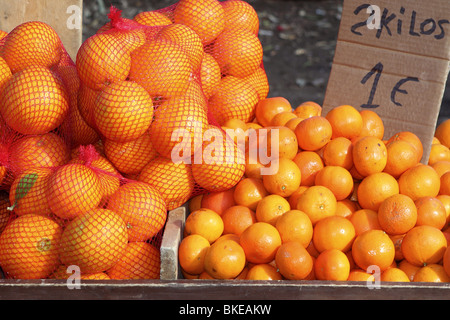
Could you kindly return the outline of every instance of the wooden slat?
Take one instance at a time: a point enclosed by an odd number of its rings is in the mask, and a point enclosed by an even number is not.
[[[17,1],[5,0],[0,0],[0,30],[9,32],[15,27],[23,22],[37,20],[47,23],[55,29],[61,39],[64,46],[74,62],[76,55],[82,41],[82,0],[37,0],[27,1],[21,0]]]
[[[399,283],[387,282],[381,283],[380,288],[369,289],[365,282],[340,282],[315,280],[311,281],[260,281],[230,280],[226,281],[212,280],[143,280],[139,281],[125,280],[108,280],[104,281],[86,280],[80,282],[80,289],[69,289],[65,281],[59,280],[0,280],[0,300],[21,299],[28,300],[44,299],[107,300],[125,300],[136,299],[145,300],[149,299],[156,300],[294,300],[361,300],[365,299],[376,300],[448,300],[450,296],[450,283]]]

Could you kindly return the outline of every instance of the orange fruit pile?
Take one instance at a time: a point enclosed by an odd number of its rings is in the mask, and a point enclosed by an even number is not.
[[[450,282],[450,193],[448,189],[450,170],[449,144],[446,140],[450,134],[450,119],[438,126],[428,162],[422,163],[423,145],[415,133],[403,131],[385,139],[383,120],[374,112],[367,110],[360,111],[349,105],[337,106],[324,115],[319,104],[309,101],[301,104],[294,109],[284,97],[271,97],[261,100],[256,107],[254,120],[243,124],[236,119],[226,122],[227,128],[241,128],[246,136],[246,161],[245,176],[231,189],[197,196],[190,200],[190,211],[178,253],[184,277],[190,279],[307,280],[367,281]],[[248,155],[255,150],[273,150],[271,162],[263,164],[262,154]],[[279,169],[264,175],[261,169],[267,168],[276,163]],[[278,151],[270,142],[278,138]],[[268,130],[267,138],[258,134]],[[198,213],[208,211],[207,217]],[[259,139],[252,140],[252,132]]]

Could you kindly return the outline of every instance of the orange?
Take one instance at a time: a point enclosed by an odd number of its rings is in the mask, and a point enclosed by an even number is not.
[[[200,3],[198,1],[190,0],[182,0],[178,2],[173,14],[174,23],[180,23],[189,27],[198,34],[202,41],[203,45],[205,45],[215,40],[220,33],[224,30],[226,22],[224,10],[219,1],[213,0],[207,0]]]
[[[216,279],[232,279],[238,276],[244,269],[246,262],[246,257],[243,248],[236,241],[227,239],[213,243],[210,247],[209,247],[204,258],[204,269],[210,276]]]
[[[182,162],[178,163],[174,163],[171,159],[165,158],[161,156],[158,156],[153,159],[143,168],[138,177],[138,180],[150,184],[160,192],[167,206],[167,210],[172,210],[187,202],[194,190],[194,179],[192,173],[191,166]]]
[[[275,267],[269,264],[256,264],[249,269],[245,278],[247,280],[282,280],[283,277]]]
[[[5,40],[2,50],[2,55],[14,74],[32,65],[48,68],[56,66],[61,59],[62,51],[62,43],[56,31],[46,23],[37,21],[31,21],[20,24],[10,31]]]
[[[224,191],[216,192],[210,192],[204,193],[201,202],[201,207],[210,209],[221,215],[229,208],[237,204],[234,199],[234,187]]]
[[[351,222],[355,228],[355,232],[357,236],[368,230],[383,230],[379,222],[378,217],[377,211],[369,209],[359,209],[354,212],[349,218]]]
[[[367,283],[369,282],[372,283],[375,281],[375,276],[374,278],[373,274],[367,273],[366,271],[359,269],[352,269],[349,274],[349,276],[347,279],[347,281],[363,281]]]
[[[251,5],[244,1],[236,0],[229,0],[221,2],[225,15],[225,22],[226,20],[225,28],[236,30],[243,29],[247,30],[251,32],[257,36],[259,29],[259,19],[257,14],[255,10]]]
[[[143,45],[145,41],[145,33],[141,30],[133,30],[135,31],[125,33],[125,37],[120,36],[121,33],[112,32],[107,32],[93,35],[83,42],[77,53],[76,60],[76,66],[81,82],[93,89],[97,90],[101,89],[114,82],[122,80],[126,80],[130,72],[132,61],[130,53],[138,47]]]
[[[289,112],[282,112],[275,115],[271,122],[271,126],[276,127],[281,126],[285,126],[288,121],[293,119],[298,118],[292,111],[287,111]]]
[[[410,263],[405,259],[404,259],[400,261],[398,265],[398,268],[405,272],[408,277],[409,281],[413,281],[415,274],[420,268],[420,267],[413,265]]]
[[[398,179],[400,193],[410,196],[414,201],[421,197],[428,196],[434,197],[438,195],[440,186],[440,181],[439,177],[437,173],[431,166],[425,165],[417,165],[405,171]]]
[[[341,105],[331,109],[325,116],[330,123],[332,127],[332,138],[340,137],[344,137],[350,139],[361,136],[361,133],[363,125],[363,121],[362,117],[360,113],[357,109],[352,106],[348,105]]]
[[[126,142],[118,142],[107,139],[104,142],[104,150],[107,158],[116,168],[119,172],[126,174],[136,174],[142,171],[142,169],[153,159],[157,157],[157,153],[151,141],[150,135],[147,133],[132,141]]]
[[[262,174],[265,167],[265,165],[261,163],[258,158],[260,157],[257,154],[253,155],[252,152],[246,151],[245,156],[246,160],[245,171],[245,177],[248,178],[254,178],[259,179],[262,181],[263,174]],[[255,153],[259,152],[256,149]]]
[[[204,270],[204,261],[206,252],[210,246],[210,244],[208,240],[202,236],[197,234],[191,234],[181,240],[178,250],[178,257],[181,268],[186,272],[190,274],[201,274]]]
[[[355,211],[359,210],[359,206],[358,203],[347,198],[342,200],[337,201],[336,214],[337,216],[341,216],[346,218],[350,218]]]
[[[62,228],[56,222],[49,218],[41,215],[29,214],[17,218],[8,224],[0,236],[0,265],[7,278],[26,279],[36,279],[45,278],[50,275],[59,264],[58,253],[58,248],[60,244],[62,232]]]
[[[240,236],[245,229],[257,221],[256,218],[255,212],[244,206],[236,205],[230,207],[223,212],[221,216],[224,225],[223,234],[234,234]]]
[[[78,216],[67,224],[62,234],[60,244],[58,251],[61,262],[66,265],[77,265],[80,269],[82,273],[93,273],[105,271],[114,266],[126,251],[128,240],[128,235],[125,221],[117,214],[111,210],[98,208],[87,212],[86,214]]]
[[[107,209],[114,211],[125,221],[128,234],[128,238],[130,242],[139,241],[145,241],[150,239],[161,231],[166,221],[167,213],[166,204],[162,196],[157,189],[146,183],[138,181],[130,181],[125,184],[121,185],[115,193],[108,199]]]
[[[153,119],[153,104],[150,96],[145,89],[135,82],[127,81],[118,81],[103,89],[99,94],[95,102],[93,113],[96,127],[105,138],[120,142],[125,142],[135,140],[147,131]]]
[[[450,171],[450,161],[439,161],[434,163],[430,166],[437,172],[439,177],[440,177],[445,173]]]
[[[235,29],[227,28],[221,33],[220,33],[214,43],[212,50],[212,54],[218,63],[221,69],[221,73],[225,75],[229,75],[241,78],[244,78],[254,73],[262,64],[263,52],[262,44],[256,34],[244,29]]]
[[[196,183],[207,191],[218,192],[227,190],[235,186],[241,179],[244,175],[245,171],[245,155],[240,147],[238,147],[231,138],[218,128],[212,126],[208,131],[209,138],[211,142],[209,144],[205,142],[202,149],[202,154],[203,158],[200,164],[194,154],[194,162],[192,165],[192,172]]]
[[[221,73],[219,64],[217,62],[211,54],[205,52],[201,63],[200,70],[200,79],[202,86],[203,91],[207,100],[209,98],[220,83],[221,77]]]
[[[14,209],[14,213],[19,216],[27,214],[49,215],[51,211],[47,201],[46,192],[48,180],[52,173],[52,170],[48,168],[35,168],[26,170],[16,177],[15,178],[10,188],[9,197],[11,205],[11,209]]]
[[[0,111],[1,114],[6,123],[13,129],[23,134],[42,134],[47,133],[55,129],[62,124],[69,111],[69,97],[66,89],[61,79],[56,73],[45,67],[34,65],[16,73],[5,83],[1,97],[3,102]]]
[[[236,185],[234,193],[234,197],[236,204],[240,205],[245,206],[254,211],[255,211],[260,200],[270,193],[266,189],[261,179],[253,178],[245,178],[240,181]]]
[[[1,192],[0,190],[0,234],[1,234],[7,225],[10,220],[11,212],[11,210],[8,210],[9,205],[10,207],[10,202],[8,193],[6,191],[2,190]]]
[[[284,126],[288,128],[294,132],[295,132],[295,129],[300,122],[304,120],[303,118],[296,117],[287,121]]]
[[[255,107],[258,102],[258,95],[256,89],[243,79],[238,77],[229,75],[230,76],[223,77],[217,87],[209,98],[208,103],[208,110],[215,121],[222,125],[229,119],[238,119],[248,123],[253,118],[255,113]]]
[[[399,235],[404,234],[413,228],[418,220],[418,211],[414,202],[410,197],[402,194],[395,194],[385,199],[378,208],[378,220],[383,230],[390,235]]]
[[[97,174],[87,165],[75,164],[67,164],[58,168],[50,176],[48,181],[46,193],[50,210],[59,217],[65,219],[72,219],[85,213],[97,207],[101,202],[103,195],[101,183]]]
[[[322,159],[317,152],[311,151],[300,151],[294,158],[293,160],[297,165],[300,169],[301,175],[301,186],[310,186],[314,185],[316,176],[319,171],[324,168],[324,163]]]
[[[289,203],[291,207],[292,208],[296,208],[298,200],[298,199],[301,195],[308,187],[306,186],[300,186],[292,195],[287,198]]]
[[[428,165],[432,165],[436,162],[441,161],[450,161],[450,150],[447,146],[440,144],[432,144],[431,147],[429,156],[428,161]]]
[[[389,236],[394,244],[395,248],[395,256],[394,260],[396,261],[400,261],[404,259],[403,254],[401,250],[401,244],[405,235],[406,234],[402,234],[400,235],[389,235]]]
[[[386,281],[391,282],[410,282],[410,280],[407,274],[402,270],[398,268],[389,268],[381,273],[380,280],[386,282]]]
[[[276,251],[275,261],[277,268],[284,278],[291,280],[302,280],[307,278],[313,270],[313,259],[311,256],[301,243],[295,241],[292,241],[281,244],[277,252]]]
[[[0,40],[3,40],[8,34],[8,32],[1,30],[0,31]]]
[[[302,244],[306,248],[310,243],[312,239],[313,235],[313,227],[311,221],[307,215],[303,212],[299,210],[294,209],[286,212],[281,215],[278,219],[275,226],[279,233],[283,244],[290,241],[296,241]]]
[[[203,97],[197,95],[185,94],[187,95],[175,97],[162,101],[155,111],[154,119],[149,130],[151,141],[157,151],[162,155],[175,161],[189,157],[197,151],[200,151],[204,130],[208,129],[208,121],[206,111],[206,102]]]
[[[298,143],[300,148],[307,151],[315,151],[320,149],[326,145],[331,139],[332,135],[332,127],[329,121],[325,117],[321,116],[315,116],[305,119],[299,123],[295,129],[295,133],[297,137]]]
[[[49,279],[63,279],[67,280],[73,273],[72,269],[62,264],[60,264],[56,269],[48,278]],[[80,280],[110,280],[111,278],[104,272],[97,272],[99,273],[80,274]]]
[[[418,156],[416,148],[410,143],[406,141],[400,140],[394,140],[386,145],[387,153],[387,162],[385,167],[383,171],[390,174],[395,178],[397,178],[404,172],[408,169],[418,164]]]
[[[309,217],[313,225],[314,225],[323,218],[335,215],[336,211],[337,200],[331,190],[323,186],[312,186],[305,190],[302,194],[298,200],[296,209],[305,212]]]
[[[306,119],[307,118],[314,116],[321,116],[322,112],[322,107],[317,103],[313,101],[306,101],[297,106],[294,110],[294,113],[300,118]]]
[[[10,69],[5,60],[1,57],[0,58],[0,92],[2,92],[3,87],[11,77],[12,75],[12,73]]]
[[[62,166],[70,160],[70,153],[68,147],[63,139],[55,133],[47,133],[40,135],[27,135],[20,138],[13,142],[9,149],[9,157],[12,164],[12,168],[15,173],[19,173],[22,171],[37,167],[44,167],[48,168]]]
[[[427,225],[435,227],[440,230],[444,228],[447,223],[447,214],[446,209],[443,203],[436,197],[421,197],[414,202],[417,209],[417,221],[416,225]]]
[[[330,166],[339,166],[349,170],[353,167],[353,159],[352,150],[353,146],[351,141],[344,137],[338,137],[331,140],[324,146],[323,151],[323,161],[325,165]]]
[[[255,111],[255,115],[258,122],[261,126],[265,127],[269,126],[274,116],[279,113],[292,111],[292,107],[290,103],[286,98],[282,97],[270,97],[261,100],[256,104]]]
[[[446,211],[446,215],[447,223],[449,223],[450,221],[450,195],[438,195],[436,198],[441,201],[442,205],[443,204]]]
[[[362,208],[377,211],[382,202],[391,195],[398,194],[400,189],[399,184],[395,178],[388,174],[383,172],[377,172],[379,173],[374,173],[364,178],[359,185],[357,190],[358,202]]]
[[[273,161],[278,161],[278,171],[275,173],[263,175],[263,182],[264,186],[269,193],[275,194],[279,195],[283,197],[288,197],[299,188],[301,181],[301,172],[299,168],[294,161],[286,158],[280,158]]]
[[[444,268],[441,264],[429,264],[427,265],[422,267],[418,270],[417,271],[414,276],[413,282],[450,282],[450,277],[446,272]]]
[[[129,76],[130,80],[134,81],[141,85],[153,98],[161,96],[165,98],[184,94],[188,89],[191,71],[191,63],[187,54],[179,45],[167,40],[163,38],[155,38],[157,39],[148,40],[140,47],[135,50],[131,53],[131,59]]]
[[[139,23],[144,25],[151,26],[163,26],[167,25],[172,24],[172,21],[164,14],[155,10],[151,11],[143,11],[138,13],[133,19],[134,20]]]
[[[438,124],[438,125],[435,132],[435,136],[440,142],[442,144],[450,148],[450,119],[448,119]]]
[[[314,246],[319,253],[330,249],[336,249],[346,253],[351,249],[354,240],[356,236],[355,226],[346,218],[339,216],[331,216],[322,219],[316,223],[314,227],[313,239]]]
[[[190,213],[186,219],[184,231],[186,235],[197,234],[202,236],[206,239],[211,243],[218,239],[222,235],[224,228],[224,224],[222,219],[220,215],[213,211],[209,209],[203,208],[202,208]]]
[[[440,178],[440,185],[439,194],[442,195],[450,195],[450,172],[445,172]]]
[[[327,165],[322,169],[318,172],[315,178],[315,185],[319,185],[327,187],[328,189],[332,191],[338,201],[346,198],[352,193],[354,185],[352,176],[348,170],[342,167],[338,166],[333,166]]]
[[[448,247],[445,252],[443,258],[443,265],[444,269],[449,277],[450,275],[450,247]]]
[[[192,212],[196,210],[201,208],[202,207],[201,203],[203,195],[204,194],[198,194],[198,195],[191,197],[188,203],[189,212]]]
[[[98,176],[101,186],[104,197],[107,197],[113,194],[119,188],[121,176],[117,170],[112,164],[109,160],[102,156],[98,155],[99,156],[91,161],[90,159],[86,160],[83,159],[83,156],[78,156],[77,158],[73,158],[69,163],[89,164],[90,166]]]
[[[175,23],[166,26],[161,29],[158,33],[156,37],[165,39],[171,42],[179,45],[182,49],[186,51],[193,72],[197,72],[201,65],[204,54],[203,47],[200,37],[193,30],[187,26],[179,23]]]
[[[192,90],[190,94],[174,97],[167,99],[161,100],[159,105],[155,111],[154,118],[149,131],[151,140],[154,147],[160,154],[175,161],[189,157],[199,150],[204,137],[203,132],[208,129],[208,120],[206,112],[206,101],[196,90]],[[195,84],[192,81],[190,89],[194,89]]]
[[[314,272],[317,279],[320,280],[346,281],[348,279],[350,272],[350,264],[348,259],[346,255],[341,251],[337,249],[329,249],[320,253],[314,263]]]
[[[240,237],[236,234],[232,234],[231,233],[227,234],[222,234],[214,243],[224,240],[232,240],[236,242],[236,243],[240,243],[239,242]]]
[[[112,279],[160,279],[160,252],[156,247],[149,243],[145,242],[129,242],[123,255],[113,267],[107,270],[108,276]]]
[[[267,98],[269,91],[270,88],[267,75],[265,69],[261,66],[260,66],[251,74],[243,78],[250,84],[250,85],[256,89],[258,95],[258,99],[261,100]]]
[[[276,194],[270,194],[261,199],[258,204],[256,210],[256,220],[260,222],[266,222],[271,224],[274,226],[276,225],[277,221],[285,212],[290,211],[291,208],[288,200],[281,196]]]
[[[81,83],[78,92],[78,96],[77,100],[78,110],[81,116],[88,126],[94,128],[96,127],[95,122],[93,111],[95,107],[95,104],[97,97],[102,90],[96,90],[91,88],[83,83]]]
[[[405,259],[410,263],[416,266],[423,266],[427,264],[438,263],[442,258],[447,247],[447,240],[440,230],[431,226],[424,225],[420,226],[417,226],[408,231],[403,239],[401,248]]]
[[[422,158],[423,154],[423,146],[421,141],[419,137],[415,134],[409,131],[403,131],[395,134],[391,137],[388,139],[387,143],[389,143],[396,140],[402,140],[410,143],[416,148],[417,154],[417,158],[418,156],[417,162],[420,162]]]
[[[360,111],[363,122],[362,130],[361,131],[360,136],[373,136],[378,138],[382,140],[384,136],[384,130],[385,132],[384,124],[380,116],[375,112],[371,110],[364,109]]]
[[[285,158],[292,160],[294,159],[298,152],[298,145],[297,138],[294,132],[288,128],[283,126],[273,127],[268,133],[267,140],[267,154],[269,154],[276,157]],[[278,143],[278,155],[272,154],[272,139],[275,139],[274,143]],[[276,139],[276,136],[278,136],[278,142]]]
[[[268,263],[274,259],[278,249],[281,244],[281,238],[279,233],[273,225],[265,222],[256,222],[243,231],[240,236],[240,244],[244,250],[247,261],[254,263]]]
[[[357,236],[354,241],[352,247],[352,256],[357,266],[366,271],[369,266],[375,265],[379,267],[381,271],[388,269],[393,263],[395,255],[395,248],[393,242],[385,232],[381,230],[368,230]]]
[[[353,162],[356,170],[364,177],[375,173],[383,171],[387,163],[387,150],[386,146],[383,141],[375,137],[370,136],[366,136],[359,139],[354,143],[352,151],[353,158]]]

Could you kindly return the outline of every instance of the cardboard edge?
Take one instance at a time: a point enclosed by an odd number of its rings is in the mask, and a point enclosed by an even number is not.
[[[168,212],[168,216],[160,248],[161,263],[160,264],[160,280],[172,280],[181,279],[182,277],[178,259],[178,248],[183,236],[184,225],[188,210],[187,204],[181,206]]]

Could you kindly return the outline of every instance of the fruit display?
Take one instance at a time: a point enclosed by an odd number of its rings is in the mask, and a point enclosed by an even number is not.
[[[161,265],[160,246],[169,212],[185,204],[189,207],[177,255],[184,279],[367,281],[377,276],[383,281],[450,282],[450,119],[437,126],[429,158],[423,163],[423,143],[413,132],[401,131],[390,137],[385,137],[383,120],[372,110],[360,110],[350,105],[341,105],[324,114],[321,105],[309,100],[293,106],[285,97],[269,95],[269,81],[263,65],[263,48],[258,38],[259,22],[256,12],[247,2],[239,0],[179,0],[174,5],[158,10],[141,12],[131,19],[122,17],[120,10],[110,7],[109,22],[81,44],[75,62],[70,59],[55,31],[45,23],[34,21],[23,23],[0,39],[0,267],[5,277],[11,279],[69,279],[75,269],[80,279],[159,279]]]

